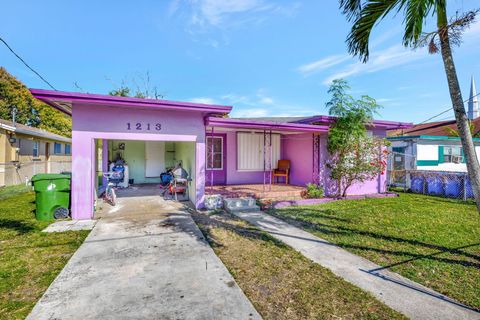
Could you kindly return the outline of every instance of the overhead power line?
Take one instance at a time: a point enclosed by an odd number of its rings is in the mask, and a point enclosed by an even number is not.
[[[422,124],[427,122],[444,114],[452,110],[452,108],[450,108],[446,110],[441,112],[441,113],[435,115],[417,124]]]
[[[21,57],[16,53],[2,37],[0,37],[0,41],[4,43],[7,48],[21,61],[24,65],[34,73],[51,88],[56,91],[58,90],[49,82],[39,73],[35,70]]]
[[[423,121],[417,124],[422,124],[427,122],[444,114],[453,109],[453,107],[449,107],[449,108],[431,117],[426,120]],[[473,96],[468,98],[467,100],[463,101],[463,103],[467,103],[470,99],[476,97],[480,95],[480,93],[477,94]]]

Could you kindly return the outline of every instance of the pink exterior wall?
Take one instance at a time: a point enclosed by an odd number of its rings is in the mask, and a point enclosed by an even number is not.
[[[308,183],[313,182],[313,137],[312,133],[303,133],[301,134],[296,134],[282,135],[282,139],[283,149],[282,158],[291,161],[290,179],[289,183],[293,185],[304,186]]]
[[[362,195],[369,194],[382,193],[386,192],[386,172],[382,175],[378,175],[378,177],[366,182],[362,183],[357,183],[353,185],[348,189],[347,194],[350,195]],[[321,177],[323,178],[324,184],[325,192],[327,196],[333,196],[337,195],[337,186],[336,181],[331,180],[329,177],[329,171],[325,164],[328,160],[327,143],[327,135],[322,136],[321,145],[321,165]],[[377,130],[372,130],[374,135],[380,137],[386,137],[386,131],[381,129],[375,129]]]
[[[196,196],[194,200],[197,207],[203,204],[205,177],[205,138],[204,115],[200,112],[156,110],[133,108],[116,108],[75,104],[73,108],[73,120],[72,141],[74,146],[72,150],[72,219],[90,219],[93,215],[94,194],[95,160],[94,139],[101,139],[157,141],[196,141],[196,163],[195,182]],[[136,130],[136,123],[142,123],[142,130]],[[158,122],[161,126],[161,130],[154,129]],[[130,122],[130,131],[126,124]],[[146,126],[150,122],[150,131]]]

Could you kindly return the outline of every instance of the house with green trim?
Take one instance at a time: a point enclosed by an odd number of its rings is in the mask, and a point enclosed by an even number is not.
[[[466,164],[460,140],[458,137],[421,135],[409,135],[405,136],[387,137],[391,143],[392,161],[391,165],[393,170],[424,170],[437,171],[460,172],[467,172]],[[474,138],[474,140],[477,156],[480,155],[480,138]]]
[[[391,148],[392,156],[389,165],[389,170],[424,170],[458,172],[467,172],[465,159],[455,120],[449,120],[445,121],[441,121],[417,124],[412,127],[389,131],[387,139],[391,142]],[[470,90],[470,95],[468,103],[468,115],[471,125],[471,131],[474,141],[477,158],[480,154],[480,123],[479,100],[476,89],[475,81],[472,75]]]

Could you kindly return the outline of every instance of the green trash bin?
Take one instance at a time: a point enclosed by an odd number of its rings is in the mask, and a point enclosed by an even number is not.
[[[36,216],[37,220],[47,221],[57,218],[64,218],[68,217],[70,200],[70,176],[62,174],[38,174],[33,176],[31,180],[36,194]]]

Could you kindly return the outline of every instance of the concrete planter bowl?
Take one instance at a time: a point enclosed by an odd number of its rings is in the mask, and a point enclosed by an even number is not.
[[[221,195],[217,194],[215,195],[206,195],[204,204],[206,209],[209,210],[218,210],[223,208],[223,198]]]

